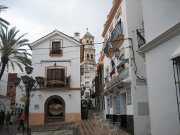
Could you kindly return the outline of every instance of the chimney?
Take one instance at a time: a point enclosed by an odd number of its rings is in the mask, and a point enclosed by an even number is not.
[[[79,32],[75,32],[74,35],[74,40],[75,38],[78,42],[80,39],[80,33]]]

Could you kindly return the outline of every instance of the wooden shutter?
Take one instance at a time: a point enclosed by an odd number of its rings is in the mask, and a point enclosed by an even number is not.
[[[56,69],[56,78],[57,80],[61,80],[61,69]]]
[[[65,69],[61,69],[61,80],[64,81],[65,81]]]
[[[51,69],[47,69],[47,81],[51,80]]]

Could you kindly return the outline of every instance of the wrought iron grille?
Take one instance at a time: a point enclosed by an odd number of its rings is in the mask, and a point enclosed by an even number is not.
[[[137,37],[138,44],[138,48],[139,48],[146,43],[146,41],[144,37],[144,29],[136,29]]]
[[[174,75],[176,90],[176,97],[178,110],[179,120],[180,123],[180,56],[173,59],[173,65]]]

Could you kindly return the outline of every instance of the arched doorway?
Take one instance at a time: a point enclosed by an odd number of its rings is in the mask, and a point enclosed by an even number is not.
[[[55,95],[50,97],[46,100],[45,105],[45,123],[63,122],[65,119],[65,104],[64,100],[59,96]]]

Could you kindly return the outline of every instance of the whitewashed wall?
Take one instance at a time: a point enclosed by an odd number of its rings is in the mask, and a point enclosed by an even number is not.
[[[70,86],[73,88],[80,88],[80,48],[78,43],[74,43],[77,41],[70,40],[66,37],[62,36],[58,34],[55,34],[39,43],[38,44],[38,45],[33,46],[32,53],[32,66],[34,69],[32,75],[33,77],[38,76],[46,77],[46,67],[52,66],[53,67],[55,63],[57,67],[60,66],[66,67],[66,76],[70,76]],[[49,88],[48,90],[43,90],[31,92],[33,93],[30,104],[30,113],[44,112],[44,107],[46,100],[50,97],[55,95],[59,96],[64,100],[65,104],[65,112],[68,113],[79,113],[81,112],[80,103],[81,98],[80,94],[80,90],[62,90],[64,89],[58,90],[54,90]],[[49,54],[50,40],[52,39],[62,39],[63,48],[63,55],[60,57],[50,57]],[[65,60],[66,62],[41,62],[44,60],[48,61]],[[35,108],[35,105],[39,105],[39,109]],[[40,49],[42,48],[47,48],[45,49]],[[70,46],[74,46],[75,47],[70,47]]]
[[[72,62],[56,62],[56,66],[66,66],[67,68],[67,75],[71,75],[71,86],[74,87],[80,87],[80,59],[79,61],[80,56],[80,52],[79,47],[69,47],[67,46],[78,46],[78,44],[76,44],[58,35],[51,37],[53,39],[60,38],[58,39],[63,39],[63,47],[68,47],[66,48],[63,48],[63,56],[61,57],[50,57],[49,54],[49,49],[37,49],[40,48],[49,48],[50,42],[49,40],[46,40],[42,42],[37,46],[34,46],[33,49],[34,49],[32,52],[33,57],[32,58],[32,67],[34,68],[33,72],[33,76],[41,76],[45,77],[45,67],[51,66],[55,66],[54,65],[55,62],[41,62],[41,60],[69,60]]]
[[[178,0],[140,0],[142,1],[143,15],[144,19],[145,33],[146,41],[148,42],[167,30],[171,27],[178,23],[180,20],[180,1]]]
[[[179,45],[180,38],[180,34],[179,36],[175,37],[172,39],[163,44],[148,52],[146,55],[147,74],[148,80],[148,87],[150,106],[151,129],[152,135],[168,135],[172,134],[175,135],[179,135],[180,131],[178,119],[178,114],[176,97],[176,93],[175,82],[173,74],[173,64],[171,59],[170,61],[170,57]]]
[[[180,36],[178,36],[162,44],[155,48],[151,50],[145,54],[146,61],[147,75],[148,86],[149,102],[150,111],[151,131],[151,135],[167,135],[171,134],[175,135],[179,135],[180,131],[178,119],[177,105],[175,93],[175,87],[173,73],[173,65],[170,59],[171,54],[175,51],[178,45],[179,47]],[[151,41],[170,28],[179,22],[180,22],[180,0],[142,0],[142,5],[144,21],[145,34],[145,38],[147,43]]]
[[[58,91],[56,90],[51,90],[47,91],[38,91],[34,92],[34,96],[31,98],[30,109],[30,113],[44,112],[44,106],[47,99],[51,96],[52,96],[56,95],[61,97],[65,102],[65,112],[68,113],[74,113],[79,112],[81,111],[80,104],[80,92],[78,91],[59,90]],[[34,109],[35,105],[39,105],[39,109]],[[70,94],[72,95],[69,95]]]

